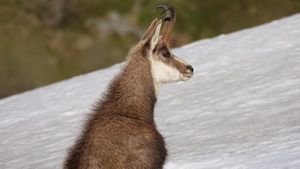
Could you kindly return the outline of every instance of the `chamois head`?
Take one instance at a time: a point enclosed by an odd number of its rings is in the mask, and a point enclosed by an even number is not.
[[[169,45],[170,36],[174,26],[176,19],[176,13],[174,7],[169,7],[165,5],[158,5],[154,10],[158,8],[164,9],[164,24],[162,28],[162,20],[154,19],[146,31],[140,43],[142,43],[142,55],[150,61],[152,74],[153,79],[156,86],[162,83],[165,83],[179,81],[184,81],[190,79],[193,74],[193,68],[192,66],[170,52]]]

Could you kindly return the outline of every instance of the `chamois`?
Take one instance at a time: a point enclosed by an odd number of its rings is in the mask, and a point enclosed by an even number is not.
[[[164,83],[190,79],[193,74],[193,70],[192,66],[186,63],[170,52],[169,47],[169,40],[176,18],[175,8],[164,5],[160,5],[156,8],[164,8],[164,25],[162,28],[162,20],[154,19],[138,44],[130,50],[127,57],[127,61],[122,70],[112,81],[102,99],[95,107],[84,128],[84,130],[75,144],[70,150],[64,164],[64,169],[162,169],[164,163],[167,155],[164,140],[156,128],[154,120],[154,109],[160,84]]]

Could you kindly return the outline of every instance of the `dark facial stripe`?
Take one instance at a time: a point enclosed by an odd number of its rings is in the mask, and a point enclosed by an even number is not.
[[[173,57],[172,58],[170,62],[171,66],[177,69],[178,70],[180,71],[178,72],[184,73],[187,69],[187,65],[186,64],[181,62],[177,60]]]

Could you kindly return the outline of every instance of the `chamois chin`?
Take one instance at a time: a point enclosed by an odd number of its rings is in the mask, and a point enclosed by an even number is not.
[[[182,80],[188,80],[193,74],[193,67],[177,57],[169,51],[169,38],[176,19],[175,8],[162,5],[157,6],[165,10],[164,26],[161,31],[162,24],[162,20],[154,19],[148,28],[140,42],[128,52],[127,61],[122,70],[111,82],[103,98],[98,102],[86,123],[83,131],[81,135],[69,152],[64,164],[64,169],[161,169],[165,161],[167,154],[163,137],[159,133],[156,128],[154,120],[154,108],[160,84]]]

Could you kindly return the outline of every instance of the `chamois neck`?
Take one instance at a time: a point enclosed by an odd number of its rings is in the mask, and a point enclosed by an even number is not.
[[[153,112],[156,101],[155,89],[151,72],[151,66],[147,58],[144,58],[141,56],[134,56],[128,60],[127,63],[121,72],[113,81],[110,86],[105,98],[104,98],[102,106],[108,106],[109,110],[114,113],[123,116],[130,118],[145,120],[153,122]],[[140,57],[138,58],[133,58],[135,57]]]

